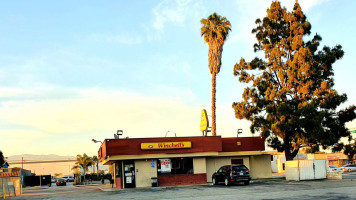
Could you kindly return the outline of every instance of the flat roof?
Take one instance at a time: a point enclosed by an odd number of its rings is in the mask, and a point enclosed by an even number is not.
[[[135,138],[113,139],[105,139],[100,148],[98,154],[99,160],[104,163],[114,160],[141,159],[169,157],[189,157],[212,156],[220,156],[247,155],[254,154],[252,155],[263,154],[261,152],[265,150],[264,138],[260,137],[245,137],[223,138],[220,136],[198,136],[196,137],[175,137],[153,138]]]

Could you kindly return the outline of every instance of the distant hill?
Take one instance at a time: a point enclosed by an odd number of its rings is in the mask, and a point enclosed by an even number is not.
[[[23,159],[24,160],[64,160],[71,159],[69,160],[76,159],[76,157],[72,156],[61,156],[53,154],[43,155],[24,154],[22,154],[22,155],[18,155],[8,156],[7,159],[9,161],[19,161]]]

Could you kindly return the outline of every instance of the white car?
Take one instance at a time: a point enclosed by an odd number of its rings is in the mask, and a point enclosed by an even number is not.
[[[343,170],[342,172],[341,168],[331,165],[329,167],[329,172],[338,172],[343,173]]]
[[[356,171],[356,165],[352,164],[348,164],[341,167],[341,169],[345,172],[349,172]]]
[[[66,176],[61,177],[61,179],[63,179],[67,182],[74,182],[74,176],[68,175]]]

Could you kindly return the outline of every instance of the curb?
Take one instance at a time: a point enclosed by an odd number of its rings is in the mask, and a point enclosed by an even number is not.
[[[41,190],[45,190],[51,188],[49,187],[38,187],[34,188],[30,187],[32,188],[24,188],[22,189],[28,191]]]
[[[109,187],[111,188],[100,187],[96,187],[99,189],[104,192],[108,192],[117,191],[118,192],[122,190],[123,189],[113,188]]]
[[[99,186],[103,184],[89,184],[87,185],[72,185],[75,187],[86,187]]]

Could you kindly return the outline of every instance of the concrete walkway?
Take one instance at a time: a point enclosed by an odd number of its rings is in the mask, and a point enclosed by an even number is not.
[[[161,187],[151,187],[133,188],[129,188],[121,189],[115,188],[115,185],[112,186],[111,184],[96,184],[97,187],[101,190],[105,192],[122,191],[128,192],[131,191],[141,191],[160,190],[168,189],[173,188],[196,186],[200,186],[198,185],[184,185]],[[272,180],[281,181],[285,180],[285,173],[273,173],[272,176],[272,178],[260,179],[255,179],[251,180],[251,183],[263,182],[274,181]],[[207,183],[205,184],[199,184],[203,186],[206,185],[212,185],[212,183]],[[92,186],[90,185],[83,185],[86,186]]]

